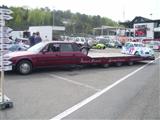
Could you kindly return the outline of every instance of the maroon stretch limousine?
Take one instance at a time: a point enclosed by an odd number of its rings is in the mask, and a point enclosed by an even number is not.
[[[124,63],[128,63],[126,64],[131,65],[135,62],[145,60],[152,60],[156,59],[154,57],[150,58],[146,57],[142,57],[133,55],[127,55],[119,53],[99,53],[89,52],[88,54],[88,49],[84,46],[85,47],[81,47],[77,44],[73,42],[53,41],[49,42],[42,42],[30,48],[27,51],[13,52],[6,55],[10,58],[11,63],[12,61],[13,70],[15,70],[21,74],[25,75],[31,73],[33,69],[37,68],[50,67],[60,66],[79,65],[100,65],[104,67],[107,67],[111,64],[117,64],[115,65],[120,66]]]

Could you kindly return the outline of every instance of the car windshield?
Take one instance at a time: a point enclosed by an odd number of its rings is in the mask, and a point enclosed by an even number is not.
[[[36,52],[40,52],[42,49],[42,47],[43,49],[46,44],[42,42],[40,43],[39,43],[33,46],[26,51]]]

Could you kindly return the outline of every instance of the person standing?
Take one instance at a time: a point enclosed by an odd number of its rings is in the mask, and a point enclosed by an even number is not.
[[[34,44],[35,46],[35,35],[37,35],[33,32],[32,36],[29,37],[30,45],[31,48]]]
[[[40,36],[40,33],[38,31],[36,34],[35,40],[35,44],[40,43],[38,42],[42,42],[42,40]]]

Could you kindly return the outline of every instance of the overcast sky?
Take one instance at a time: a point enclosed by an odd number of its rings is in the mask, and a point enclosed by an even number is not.
[[[136,16],[140,16],[152,19],[160,19],[160,0],[0,0],[0,7],[1,5],[14,6],[27,6],[31,8],[49,7],[50,9],[63,10],[69,10],[74,13],[78,12],[83,14],[92,15],[99,15],[103,17],[107,17],[112,19],[113,20],[118,21],[131,20]]]

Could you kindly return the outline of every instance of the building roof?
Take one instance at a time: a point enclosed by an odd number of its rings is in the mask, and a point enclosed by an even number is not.
[[[94,30],[109,29],[126,29],[124,27],[120,27],[108,26],[102,26],[100,27],[94,28]]]
[[[156,23],[160,24],[160,19],[154,20],[149,19],[144,17],[138,16],[136,17],[131,21],[121,22],[119,23],[123,25],[126,27],[133,28],[133,25],[137,23]]]

